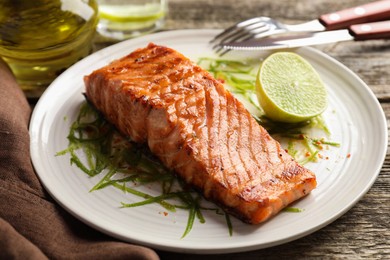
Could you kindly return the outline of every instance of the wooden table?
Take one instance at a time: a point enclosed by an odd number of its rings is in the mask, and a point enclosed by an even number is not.
[[[390,153],[388,152],[378,179],[366,195],[347,213],[331,224],[312,234],[298,240],[283,245],[261,250],[243,253],[220,255],[187,255],[165,252],[158,252],[162,259],[225,259],[295,259],[320,257],[357,259],[361,258],[378,259],[390,259]],[[224,28],[238,21],[257,16],[269,16],[285,22],[297,23],[313,19],[322,14],[368,2],[364,0],[320,0],[316,1],[306,0],[240,0],[169,0],[169,14],[167,18],[165,29],[177,29]],[[372,90],[380,102],[386,114],[388,121],[390,116],[390,41],[380,40],[365,42],[347,42],[325,45],[316,47],[344,64],[357,74]]]

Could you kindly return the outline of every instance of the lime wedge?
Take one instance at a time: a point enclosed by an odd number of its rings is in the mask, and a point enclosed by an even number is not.
[[[276,52],[267,57],[261,65],[257,76],[256,85],[257,95],[260,104],[266,116],[275,121],[290,123],[295,123],[307,120],[320,114],[327,108],[327,91],[320,77],[311,64],[298,54],[290,52]]]

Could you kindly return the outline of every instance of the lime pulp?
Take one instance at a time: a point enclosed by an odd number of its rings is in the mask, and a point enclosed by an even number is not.
[[[327,108],[327,93],[326,88],[319,75],[309,62],[299,55],[292,52],[276,52],[267,57],[261,65],[257,76],[256,85],[257,94],[259,102],[267,117],[275,121],[291,123],[295,123],[307,120],[320,114]]]

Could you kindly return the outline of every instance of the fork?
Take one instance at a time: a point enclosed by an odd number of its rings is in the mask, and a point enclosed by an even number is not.
[[[390,17],[390,0],[382,0],[343,10],[332,13],[322,15],[317,19],[304,23],[292,25],[288,24],[284,24],[272,18],[263,16],[253,18],[239,22],[226,29],[214,37],[210,42],[213,46],[212,48],[221,56],[230,50],[223,49],[222,44],[245,41],[250,39],[267,37],[273,35],[285,33],[312,32],[341,29],[347,28],[351,25],[355,24],[382,20]]]

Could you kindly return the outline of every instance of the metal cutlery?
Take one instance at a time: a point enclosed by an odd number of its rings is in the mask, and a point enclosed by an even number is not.
[[[216,36],[210,42],[217,53],[222,51],[225,48],[221,47],[229,43],[246,41],[250,39],[259,39],[273,35],[293,32],[291,33],[306,32],[316,32],[328,30],[344,29],[351,25],[356,24],[383,20],[390,17],[390,0],[382,0],[343,10],[332,13],[322,15],[317,19],[305,23],[292,25],[284,24],[276,20],[269,17],[258,17],[240,22],[228,28]]]
[[[358,41],[374,39],[390,39],[390,19],[389,21],[385,21],[353,25],[346,29],[313,33],[296,36],[278,36],[261,39],[256,39],[240,42],[234,42],[223,45],[223,48],[229,50],[267,50],[291,48],[313,45],[330,43],[344,41],[354,40]]]

